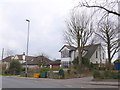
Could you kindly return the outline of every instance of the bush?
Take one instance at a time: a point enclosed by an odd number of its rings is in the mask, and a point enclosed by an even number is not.
[[[50,68],[50,71],[59,71],[61,69],[59,68]]]
[[[63,78],[65,77],[64,72],[63,68],[62,70],[61,68],[59,71],[60,78],[64,79]]]
[[[9,74],[15,75],[19,75],[21,71],[22,67],[19,61],[15,60],[13,60],[10,62],[10,66],[8,70],[9,72]]]
[[[106,69],[106,67],[99,67],[99,70],[101,70],[105,71]]]
[[[107,79],[111,79],[112,77],[111,72],[109,71],[105,71],[103,75],[104,78]]]
[[[71,72],[71,70],[67,70],[67,73],[70,74]]]
[[[40,68],[40,72],[46,71],[50,71],[50,68],[45,67],[41,67],[43,68]]]
[[[120,73],[118,72],[105,71],[103,72],[95,71],[93,74],[94,79],[95,78],[102,79],[120,79]]]
[[[93,73],[93,77],[96,78],[100,78],[100,72],[98,71],[94,71]]]
[[[35,68],[37,67],[33,68],[28,68],[28,72],[31,73],[38,73],[39,72],[39,68]]]
[[[48,78],[57,79],[61,78],[59,77],[59,73],[54,73],[53,71],[49,71],[48,74]]]
[[[120,73],[118,72],[112,72],[111,75],[112,73],[112,78],[115,79],[120,79]]]
[[[99,65],[100,64],[93,64],[93,68],[96,69],[98,69]]]
[[[90,60],[86,58],[83,58],[82,56],[81,62],[83,65],[89,67],[90,65]],[[78,57],[76,58],[72,61],[73,65],[78,65],[79,64]]]
[[[113,62],[115,63],[120,63],[120,59],[118,59]]]
[[[59,68],[54,68],[42,67],[44,68],[40,68],[40,72],[45,71],[59,71],[61,69]]]

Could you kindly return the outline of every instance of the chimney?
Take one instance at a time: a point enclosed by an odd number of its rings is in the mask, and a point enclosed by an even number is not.
[[[23,52],[23,57],[22,55],[23,62],[24,64],[25,60],[25,52]]]

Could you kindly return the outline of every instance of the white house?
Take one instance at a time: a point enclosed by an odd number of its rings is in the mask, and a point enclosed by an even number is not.
[[[89,59],[91,63],[92,62],[93,64],[97,64],[95,63],[100,64],[105,64],[106,60],[106,53],[104,49],[101,45],[102,44],[97,44],[93,45],[89,45],[84,47],[84,52],[83,57]],[[77,59],[78,53],[78,51],[76,47],[67,45],[65,45],[58,51],[61,52],[61,65],[65,68],[67,68],[71,66],[72,62],[76,57]]]

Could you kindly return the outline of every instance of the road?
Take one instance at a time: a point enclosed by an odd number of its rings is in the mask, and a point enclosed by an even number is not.
[[[40,79],[28,78],[12,77],[2,77],[2,88],[118,88],[118,86],[104,85],[94,85],[86,83],[86,82],[90,82],[91,78],[87,78],[73,79],[58,80],[52,79],[42,79],[42,78]]]
[[[45,81],[32,80],[17,78],[9,78],[3,77],[2,80],[2,88],[66,88],[62,85],[57,84],[53,83],[55,84],[52,83],[44,82]]]

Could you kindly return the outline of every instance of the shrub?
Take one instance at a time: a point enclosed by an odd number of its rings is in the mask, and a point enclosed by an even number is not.
[[[15,60],[13,60],[10,62],[10,66],[9,69],[8,69],[10,74],[15,75],[19,75],[21,71],[22,67],[19,61]]]
[[[39,72],[39,68],[35,68],[37,67],[33,68],[28,68],[28,72],[31,73],[38,73]]]
[[[99,70],[101,70],[105,71],[106,69],[106,67],[99,67]]]
[[[10,74],[10,71],[7,69],[6,69],[3,74],[7,74],[6,75]]]
[[[111,75],[112,73],[112,78],[115,79],[120,79],[120,73],[118,72],[112,72]]]
[[[54,68],[42,67],[44,68],[40,68],[40,72],[45,71],[59,71],[61,69],[59,68]]]
[[[113,62],[115,63],[120,63],[120,59],[118,59]]]
[[[53,71],[49,71],[48,74],[48,78],[57,79],[61,78],[59,77],[59,73],[54,73]]]
[[[98,69],[99,65],[100,64],[93,64],[93,68],[96,69]]]
[[[64,79],[63,78],[65,77],[64,72],[63,68],[62,70],[61,68],[59,71],[60,78]]]
[[[111,72],[109,71],[105,71],[103,75],[104,78],[107,79],[111,79],[112,77]]]
[[[70,74],[71,72],[71,70],[67,70],[67,73]]]
[[[43,68],[40,68],[40,72],[46,71],[50,71],[50,68],[45,67],[41,67]]]
[[[93,73],[93,77],[96,78],[100,78],[100,72],[98,71],[94,71]]]
[[[59,68],[50,68],[50,71],[59,71],[61,69]]]
[[[94,79],[95,78],[102,79],[120,79],[120,73],[118,72],[105,71],[103,72],[95,71],[93,74]]]
[[[81,62],[83,65],[89,67],[90,65],[90,60],[86,58],[83,58],[82,56]],[[79,65],[78,57],[76,58],[72,61],[73,65]]]

